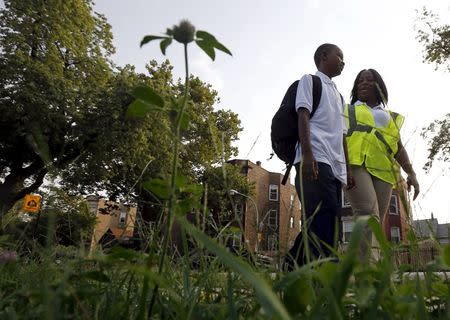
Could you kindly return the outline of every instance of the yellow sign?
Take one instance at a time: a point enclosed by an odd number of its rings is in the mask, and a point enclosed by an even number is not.
[[[23,210],[35,213],[39,211],[41,202],[41,196],[36,194],[27,194],[24,199]]]

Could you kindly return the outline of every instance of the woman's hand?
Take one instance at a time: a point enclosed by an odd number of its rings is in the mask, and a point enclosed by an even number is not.
[[[409,174],[407,178],[407,179],[408,192],[411,191],[411,186],[415,187],[414,188],[414,194],[413,199],[414,201],[417,197],[420,191],[419,183],[418,182],[416,176],[417,175],[413,172],[414,173]]]

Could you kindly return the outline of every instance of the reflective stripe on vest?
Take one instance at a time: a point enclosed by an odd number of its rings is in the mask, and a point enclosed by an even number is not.
[[[374,127],[366,125],[357,124],[355,107],[354,105],[350,105],[348,106],[349,128],[347,134],[348,137],[352,135],[354,131],[362,132],[371,133],[373,129],[376,129]],[[392,155],[393,155],[393,153],[392,149],[380,132],[375,130],[374,134],[385,146],[388,153]],[[392,111],[393,120],[395,121],[398,116],[398,114],[393,112]]]

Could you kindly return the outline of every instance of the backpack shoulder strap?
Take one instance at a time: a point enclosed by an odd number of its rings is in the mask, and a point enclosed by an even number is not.
[[[312,111],[310,115],[310,119],[313,116],[316,111],[321,99],[322,91],[322,84],[321,80],[318,76],[314,75],[311,75],[312,79],[312,105]]]

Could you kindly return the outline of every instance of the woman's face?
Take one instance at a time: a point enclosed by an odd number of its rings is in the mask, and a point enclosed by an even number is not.
[[[375,101],[376,102],[377,100],[375,92],[376,88],[375,79],[371,72],[367,70],[366,70],[361,73],[357,83],[357,96],[358,100],[359,100],[366,103],[370,101],[371,102]]]

